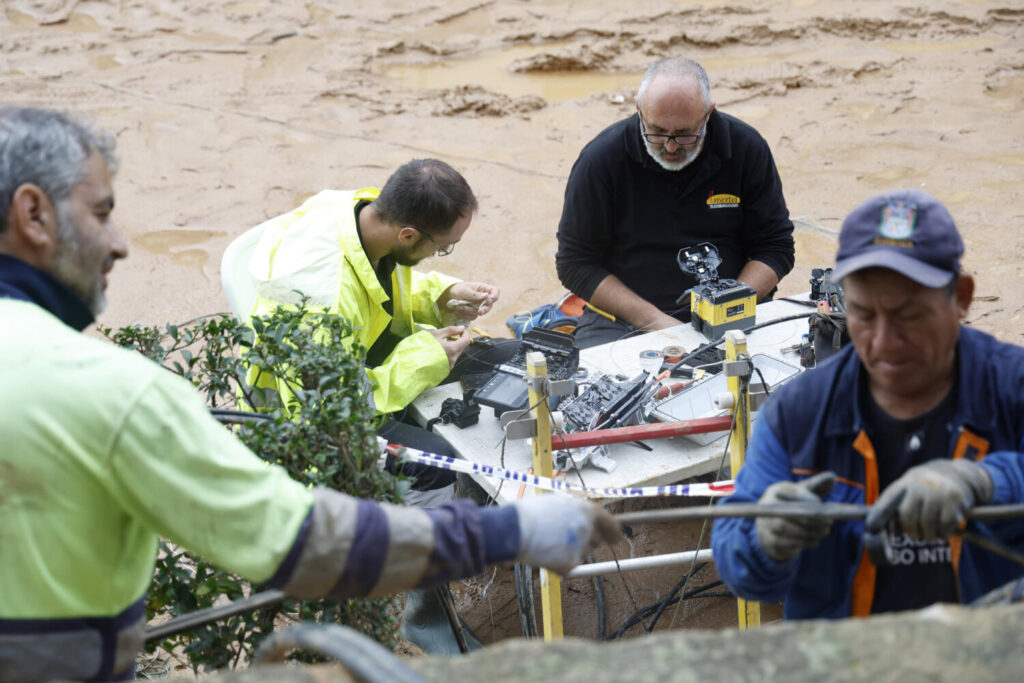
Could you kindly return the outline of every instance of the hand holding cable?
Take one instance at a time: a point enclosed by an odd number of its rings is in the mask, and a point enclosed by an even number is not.
[[[758,543],[766,554],[775,562],[787,562],[793,559],[804,549],[817,546],[831,530],[832,520],[816,516],[801,517],[759,517],[755,523]],[[837,478],[833,472],[821,472],[800,482],[781,481],[769,486],[759,499],[759,503],[801,502],[820,503],[833,487]]]
[[[985,505],[992,499],[993,481],[984,469],[973,461],[937,459],[909,469],[898,479],[886,488],[872,508],[865,521],[865,530],[884,527],[884,513],[895,505],[895,515],[902,532],[917,540],[944,540],[950,537],[965,517],[965,513],[976,505]]]

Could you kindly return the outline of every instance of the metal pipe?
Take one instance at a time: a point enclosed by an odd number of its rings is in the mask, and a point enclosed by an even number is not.
[[[172,619],[164,623],[145,630],[144,637],[146,643],[157,642],[186,631],[191,631],[204,625],[278,603],[285,599],[285,594],[279,590],[269,590],[251,595],[247,598],[219,606],[204,609]]]
[[[579,565],[568,573],[564,578],[580,578],[611,574],[621,572],[692,563],[698,561],[713,561],[712,552],[709,548],[696,551],[691,551],[635,558],[630,558],[621,560]]]
[[[729,430],[732,423],[732,417],[728,415],[718,417],[704,418],[622,427],[586,432],[582,431],[563,434],[553,434],[551,440],[552,448],[557,450],[572,449],[588,446],[622,443],[651,439],[656,439]]]
[[[722,505],[676,508],[624,513],[613,516],[622,525],[676,521],[700,521],[711,518],[762,517],[813,517],[836,520],[860,519],[865,517],[872,506],[840,503],[738,503]],[[967,511],[965,515],[968,519],[979,521],[989,521],[1006,518],[1024,517],[1024,504],[993,506],[980,506]]]

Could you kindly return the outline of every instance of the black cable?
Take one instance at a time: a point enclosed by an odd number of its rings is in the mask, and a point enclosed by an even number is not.
[[[661,600],[658,609],[654,614],[649,624],[645,627],[648,634],[651,633],[655,627],[670,599],[674,597],[678,593],[685,588],[686,584],[692,575],[702,570],[708,563],[701,563],[694,568],[692,572],[688,572],[673,588],[665,599]]]
[[[603,583],[603,579],[599,574],[593,577],[597,618],[597,640],[601,641],[605,640],[607,627],[607,621],[606,606]],[[595,559],[593,555],[588,555],[586,559],[587,563],[594,563]]]
[[[465,654],[469,653],[469,648],[460,624],[461,620],[456,609],[453,596],[447,583],[441,583],[433,589],[441,604],[460,653]]]
[[[179,633],[191,631],[208,624],[279,603],[286,598],[285,592],[274,589],[253,594],[246,598],[221,605],[203,609],[177,617],[156,626],[147,628],[144,632],[144,643],[158,642]]]
[[[813,312],[792,315],[756,324],[739,330],[745,334],[773,325],[795,320],[808,318],[815,314]],[[717,346],[723,342],[725,338],[724,335],[716,339],[707,343],[688,354],[669,368],[670,373],[702,353]]]
[[[688,599],[701,598],[723,597],[736,598],[731,592],[724,592],[707,594],[706,591],[723,584],[720,580],[696,588],[683,594],[657,601],[640,609],[628,618],[609,640],[620,640],[628,630],[659,609]],[[664,601],[664,607],[661,606]]]
[[[766,396],[769,396],[771,393],[767,382],[760,368],[756,367],[752,361],[751,366],[760,378]]]
[[[470,637],[477,643],[482,645],[482,641],[462,617],[461,615],[458,615],[458,620],[462,631]]]
[[[514,565],[514,576],[519,609],[522,633],[524,638],[536,638],[538,635],[532,585],[532,568],[518,563]]]

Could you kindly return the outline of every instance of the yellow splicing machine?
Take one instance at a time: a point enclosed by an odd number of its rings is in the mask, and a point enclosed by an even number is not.
[[[691,324],[709,340],[719,339],[727,330],[746,328],[754,324],[756,313],[756,291],[748,285],[732,279],[718,279],[717,268],[722,263],[717,247],[709,243],[703,243],[695,247],[679,249],[677,260],[681,269],[697,278],[699,284],[684,293],[677,303],[681,303],[689,293],[691,306]]]

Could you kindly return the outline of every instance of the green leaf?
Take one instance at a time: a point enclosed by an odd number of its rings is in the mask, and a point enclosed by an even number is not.
[[[247,389],[271,419],[237,429],[238,437],[262,458],[281,465],[295,480],[394,503],[411,484],[377,468],[375,432],[378,420],[364,394],[364,349],[346,346],[354,328],[344,319],[309,308],[305,300],[299,306],[279,308],[244,325],[228,316],[213,316],[186,324],[165,326],[164,330],[136,325],[116,330],[100,329],[114,343],[138,351],[202,387],[209,401],[233,406],[250,363],[260,367],[265,377],[283,379],[295,388],[286,410],[276,390],[254,387]],[[217,625],[174,637],[164,644],[185,653],[194,671],[231,667],[248,657],[285,613],[308,619],[345,623],[390,646],[397,642],[396,612],[388,600],[351,600],[347,601],[297,601],[245,615]],[[242,579],[218,568],[162,540],[147,600],[147,617],[160,618],[183,614],[211,605],[220,597],[235,600],[258,589]],[[180,349],[180,360],[167,358],[170,349]]]

